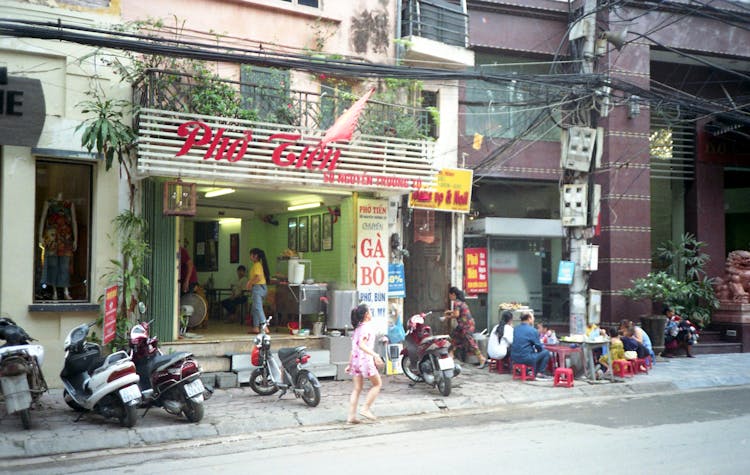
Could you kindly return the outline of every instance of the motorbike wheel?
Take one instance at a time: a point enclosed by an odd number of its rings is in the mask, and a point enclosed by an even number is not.
[[[296,387],[303,390],[301,397],[306,404],[311,407],[316,407],[320,401],[320,392],[319,385],[314,384],[313,380],[317,383],[317,379],[313,374],[306,370],[301,370],[298,375],[296,385]]]
[[[202,401],[196,401],[190,398],[186,398],[183,413],[189,422],[197,423],[201,421],[204,416],[204,406]]]
[[[422,378],[413,372],[410,367],[411,363],[409,355],[403,355],[401,362],[402,370],[405,375],[411,380],[415,382],[419,382],[422,381]]]
[[[30,411],[28,408],[18,412],[19,413],[23,427],[26,431],[31,429],[31,422]]]
[[[451,392],[452,387],[451,382],[451,378],[445,376],[442,372],[438,371],[437,373],[438,375],[437,387],[440,393],[445,397],[449,396]]]
[[[123,403],[121,409],[121,414],[119,418],[118,417],[119,422],[122,427],[131,428],[135,426],[138,420],[137,409],[137,405],[128,405]]]
[[[271,379],[267,369],[262,368],[256,368],[251,374],[249,383],[252,390],[258,394],[264,396],[271,395],[277,392],[278,388],[275,383]]]
[[[66,404],[75,411],[78,412],[84,412],[85,410],[84,408],[77,403],[67,391],[68,390],[64,390],[63,397]]]

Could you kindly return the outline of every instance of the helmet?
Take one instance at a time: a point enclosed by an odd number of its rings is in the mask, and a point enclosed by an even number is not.
[[[421,314],[415,314],[417,315],[413,315],[409,320],[409,324],[408,322],[409,329],[414,329],[419,325],[423,325],[425,321],[423,315]]]

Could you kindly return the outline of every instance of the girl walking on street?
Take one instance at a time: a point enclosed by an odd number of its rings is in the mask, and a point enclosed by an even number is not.
[[[376,417],[371,411],[371,407],[380,391],[382,384],[378,368],[382,367],[384,363],[381,357],[374,352],[374,344],[375,334],[370,324],[371,318],[369,309],[366,304],[361,304],[351,312],[351,321],[354,332],[352,336],[352,348],[346,372],[352,374],[353,384],[353,389],[350,400],[347,422],[351,424],[357,424],[361,421],[356,417],[359,398],[363,388],[364,378],[368,378],[373,385],[366,396],[365,402],[358,414],[367,419],[375,421]]]

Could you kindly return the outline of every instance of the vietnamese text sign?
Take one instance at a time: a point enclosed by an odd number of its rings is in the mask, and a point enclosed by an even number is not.
[[[357,201],[358,224],[357,237],[357,286],[360,302],[369,306],[375,331],[385,334],[387,330],[387,308],[389,259],[388,252],[388,233],[387,200],[369,199],[362,198]]]
[[[557,281],[558,284],[565,284],[570,285],[573,281],[574,272],[575,268],[575,263],[571,261],[560,261],[559,265]]]
[[[116,323],[118,300],[118,286],[113,286],[106,289],[105,294],[105,305],[103,329],[103,337],[102,341],[105,345],[115,339],[116,328]]]
[[[473,179],[473,170],[467,169],[442,169],[438,174],[435,188],[419,190],[411,192],[409,196],[409,208],[415,208],[467,213],[470,211],[472,183]]]
[[[488,293],[488,269],[487,248],[464,248],[464,274],[465,278],[464,289],[467,294],[474,295],[480,293]]]
[[[403,263],[391,263],[389,266],[389,274],[388,297],[391,298],[405,298],[405,282],[404,267]]]

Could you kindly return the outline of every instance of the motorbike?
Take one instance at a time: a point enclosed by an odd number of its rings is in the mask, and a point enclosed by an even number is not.
[[[149,330],[151,322],[139,322],[131,328],[129,335],[129,350],[139,378],[139,384],[143,397],[141,406],[146,408],[146,413],[152,407],[162,407],[169,413],[178,416],[183,413],[189,422],[199,422],[204,417],[204,407],[203,402],[211,396],[213,390],[205,388],[200,378],[201,368],[191,353],[179,352],[166,355],[159,349],[157,337],[150,337]],[[142,303],[138,305],[141,314],[145,314],[145,307]]]
[[[63,398],[68,406],[81,414],[77,420],[87,411],[92,411],[106,418],[117,418],[121,426],[131,428],[137,423],[137,409],[142,397],[138,384],[139,379],[135,366],[130,357],[125,351],[118,351],[103,357],[101,346],[95,343],[86,341],[90,328],[94,326],[95,322],[79,325],[71,330],[64,341],[65,361],[60,376],[63,386]]]
[[[308,370],[301,367],[310,359],[305,346],[299,346],[292,348],[280,348],[277,354],[282,365],[281,369],[271,353],[271,337],[266,332],[272,317],[269,317],[259,333],[255,338],[251,358],[252,364],[257,367],[250,375],[250,388],[259,395],[272,395],[281,389],[280,399],[291,388],[296,398],[301,398],[309,407],[316,407],[320,401],[320,384],[316,376]]]
[[[432,312],[413,315],[408,322],[408,328],[403,344],[401,364],[404,374],[415,383],[422,382],[434,387],[444,396],[450,395],[452,387],[452,378],[460,374],[461,368],[450,355],[451,340],[449,335],[433,335],[430,327],[425,324],[425,317]]]
[[[31,426],[30,409],[48,388],[41,370],[44,356],[44,350],[42,345],[32,344],[33,339],[19,326],[11,319],[7,317],[0,317],[0,339],[7,341],[0,349],[0,403],[4,403],[7,414],[19,413],[24,430],[29,430]]]

